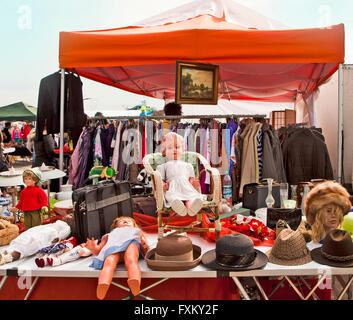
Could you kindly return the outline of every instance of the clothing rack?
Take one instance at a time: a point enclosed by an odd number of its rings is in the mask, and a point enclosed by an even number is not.
[[[239,118],[245,118],[249,117],[254,118],[264,118],[267,116],[266,115],[234,114],[229,114],[227,115],[191,115],[171,116],[167,116],[163,115],[157,116],[143,116],[145,115],[139,116],[112,116],[104,117],[106,116],[100,117],[91,117],[90,119],[94,120],[105,119],[115,120],[122,119],[134,119],[155,120],[162,120],[166,119],[170,120],[177,119],[175,120],[182,119],[208,119],[213,118],[211,119],[222,118],[230,118],[234,119]]]

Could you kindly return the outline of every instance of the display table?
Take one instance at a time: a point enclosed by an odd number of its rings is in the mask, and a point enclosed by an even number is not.
[[[184,300],[192,299],[191,292],[196,299],[203,299],[199,292],[208,291],[218,295],[220,299],[239,299],[238,289],[244,299],[250,299],[244,288],[240,278],[249,277],[254,280],[264,299],[268,299],[270,293],[265,292],[259,281],[260,277],[279,277],[288,282],[302,299],[318,298],[314,292],[323,282],[327,277],[339,276],[342,283],[343,289],[338,298],[342,298],[352,284],[353,278],[353,268],[337,268],[321,265],[313,261],[301,266],[282,266],[268,263],[264,269],[238,272],[228,272],[211,270],[200,264],[191,270],[181,271],[155,271],[150,269],[144,260],[140,260],[139,264],[142,276],[141,294],[136,298],[153,299],[174,299],[167,293],[173,291],[184,290]],[[37,268],[33,256],[22,260],[0,266],[0,273],[3,277],[0,283],[0,299],[18,299],[19,293],[22,294],[22,299],[29,299],[33,291],[33,299],[95,299],[95,289],[100,271],[89,267],[94,256],[84,258],[56,267]],[[114,274],[114,279],[106,299],[130,299],[129,290],[126,284],[127,272],[123,264],[119,264]],[[303,296],[293,283],[292,276],[300,277],[305,284],[305,277],[317,278],[317,284],[309,290],[310,295]],[[193,243],[199,245],[204,253],[214,248],[216,243],[209,242],[196,235],[188,234]],[[157,234],[146,234],[151,248],[156,246]],[[255,247],[264,252],[268,251],[270,247]],[[309,250],[319,246],[309,242]],[[76,298],[69,295],[76,291]],[[196,291],[194,279],[198,281]],[[348,280],[344,280],[342,276],[348,276]],[[5,292],[5,286],[7,292],[12,292],[11,295]],[[48,290],[52,290],[52,295],[50,295]],[[25,289],[17,288],[22,285]],[[182,282],[182,278],[187,280]],[[188,289],[188,285],[193,287]],[[10,281],[9,285],[5,285]]]

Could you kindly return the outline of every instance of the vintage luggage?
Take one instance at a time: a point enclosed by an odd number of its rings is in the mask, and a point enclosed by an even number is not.
[[[265,200],[268,194],[268,188],[267,184],[252,183],[244,185],[243,192],[243,207],[255,211],[260,208],[266,207]],[[274,206],[276,208],[280,208],[281,204],[280,199],[280,185],[277,183],[273,183],[272,188],[272,195],[275,201]]]
[[[133,196],[132,200],[133,202],[133,212],[141,213],[147,215],[155,217],[157,217],[157,206],[156,201],[154,196],[150,196]]]
[[[299,208],[290,209],[282,208],[267,208],[267,219],[266,226],[274,230],[276,229],[276,224],[278,220],[282,220],[286,221],[289,226],[292,230],[296,230],[300,224],[302,220],[302,210]]]
[[[114,219],[120,216],[128,216],[133,217],[133,206],[130,185],[128,181],[108,180],[104,180],[95,185],[90,185],[74,190],[72,196],[75,220],[75,235],[79,243],[86,242],[87,238],[99,239],[105,234],[110,232],[110,227]]]

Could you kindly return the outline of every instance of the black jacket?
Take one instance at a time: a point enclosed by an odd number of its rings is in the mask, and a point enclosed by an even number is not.
[[[48,134],[60,133],[60,100],[61,74],[56,72],[43,78],[40,83],[38,98],[37,120],[36,137],[37,141],[42,141],[43,133],[45,126]],[[65,132],[69,132],[75,147],[86,121],[86,117],[84,111],[82,92],[82,83],[79,76],[70,73],[65,75],[64,129]]]
[[[310,181],[312,179],[333,179],[333,172],[327,146],[323,139],[311,130],[307,128],[296,128],[287,133],[287,136],[282,146],[283,148],[283,157],[286,175],[289,184],[297,184],[300,182]]]

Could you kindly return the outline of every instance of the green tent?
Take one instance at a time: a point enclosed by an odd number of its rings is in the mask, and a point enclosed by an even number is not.
[[[23,102],[19,102],[12,104],[1,107],[0,108],[0,121],[36,121],[37,117],[37,108],[29,105]]]

